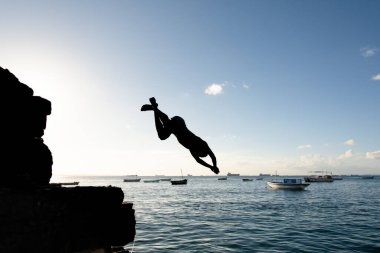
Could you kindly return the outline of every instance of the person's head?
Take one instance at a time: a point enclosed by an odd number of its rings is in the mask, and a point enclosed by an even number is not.
[[[173,129],[182,129],[186,128],[186,125],[184,119],[178,116],[175,116],[171,118],[171,125]]]

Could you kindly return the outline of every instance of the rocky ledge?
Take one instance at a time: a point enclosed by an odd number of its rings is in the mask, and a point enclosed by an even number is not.
[[[0,154],[0,252],[14,253],[25,252],[53,253],[96,252],[111,252],[112,246],[123,246],[134,240],[135,232],[135,220],[134,211],[131,203],[123,203],[124,195],[120,188],[112,187],[70,187],[66,188],[56,184],[49,184],[52,173],[53,157],[50,150],[42,138],[46,127],[47,116],[51,114],[51,101],[35,95],[32,89],[18,80],[9,70],[0,67],[0,87],[2,94],[0,101],[0,112],[2,119],[0,126],[0,131],[3,135],[2,140],[2,150]]]
[[[135,218],[131,203],[123,203],[124,195],[121,189],[116,187],[43,187],[45,188],[26,189],[21,188],[17,189],[5,188],[0,188],[0,252],[30,252],[49,253],[53,252],[62,253],[67,253],[85,251],[89,252],[96,249],[109,249],[113,246],[123,246],[133,241],[135,234]]]

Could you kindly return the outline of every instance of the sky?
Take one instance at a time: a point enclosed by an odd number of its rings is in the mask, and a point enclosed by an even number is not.
[[[105,1],[92,0],[38,1],[0,0],[0,66],[8,69],[34,90],[34,94],[52,101],[52,113],[49,117],[43,139],[53,153],[53,174],[108,175],[182,175],[214,175],[211,171],[194,160],[187,149],[180,145],[174,136],[162,141],[157,137],[152,111],[140,112],[141,105],[148,103],[151,96],[156,98],[160,109],[170,117],[177,115],[185,119],[188,128],[207,142],[216,155],[221,176],[229,172],[250,175],[265,173],[284,175],[304,175],[316,170],[326,170],[336,174],[380,174],[380,1],[254,0],[247,1],[215,0],[169,1],[165,0]]]

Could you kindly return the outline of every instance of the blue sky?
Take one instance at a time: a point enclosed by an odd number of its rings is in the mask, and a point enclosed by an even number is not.
[[[359,174],[380,173],[380,43],[380,1],[119,1],[1,1],[0,18],[0,66],[10,69],[20,80],[33,88],[35,93],[52,101],[53,108],[44,138],[54,155],[53,174],[100,174],[179,175],[181,168],[185,174],[212,175],[211,171],[195,162],[187,150],[178,143],[174,136],[162,142],[157,138],[152,112],[140,112],[141,105],[148,102],[149,97],[155,96],[161,109],[170,116],[178,115],[184,118],[190,130],[207,141],[217,157],[221,173],[233,172],[254,175],[260,173],[305,174],[313,170],[328,170],[338,174]]]

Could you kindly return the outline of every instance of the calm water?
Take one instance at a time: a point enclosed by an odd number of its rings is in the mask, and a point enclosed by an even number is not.
[[[278,252],[380,252],[380,178],[366,180],[359,178],[348,178],[330,183],[314,183],[303,191],[272,190],[266,187],[266,179],[243,182],[240,177],[230,177],[225,181],[217,180],[217,177],[190,177],[187,185],[172,186],[170,182],[150,183],[143,183],[143,179],[153,179],[145,176],[140,183],[123,183],[123,177],[60,177],[52,181],[80,181],[80,185],[111,185],[121,187],[125,194],[125,201],[133,202],[136,213],[136,236],[132,252]],[[125,248],[132,251],[132,243]]]

